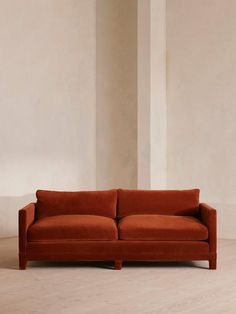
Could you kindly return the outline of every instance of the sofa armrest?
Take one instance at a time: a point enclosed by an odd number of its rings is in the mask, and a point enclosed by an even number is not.
[[[209,247],[211,253],[216,252],[217,246],[217,210],[208,205],[204,203],[201,203],[199,209],[200,207],[200,217],[203,224],[208,228],[209,238],[208,243],[209,241]]]
[[[19,253],[23,253],[23,255],[26,251],[27,235],[28,226],[29,227],[34,222],[35,218],[35,203],[30,203],[19,211],[18,221],[19,225]]]

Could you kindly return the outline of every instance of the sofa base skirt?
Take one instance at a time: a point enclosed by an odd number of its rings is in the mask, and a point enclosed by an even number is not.
[[[209,244],[205,241],[131,241],[119,240],[117,241],[63,241],[27,242],[26,253],[20,252],[19,256],[21,269],[25,269],[27,261],[172,261],[195,260],[207,260],[211,261],[212,270],[215,267],[216,253],[209,253]]]

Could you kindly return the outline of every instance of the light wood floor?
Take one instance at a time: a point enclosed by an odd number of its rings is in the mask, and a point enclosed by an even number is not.
[[[17,248],[17,238],[0,239],[0,314],[7,314],[14,313],[19,314],[43,313],[48,314],[68,314],[87,313],[94,314],[101,313],[114,314],[119,313],[132,314],[141,313],[160,314],[185,313],[189,314],[196,313],[202,314],[209,313],[219,314],[236,313],[236,240],[219,240],[218,259],[218,270],[214,271],[208,270],[208,262],[184,263],[126,263],[121,271],[112,270],[112,263],[41,263],[31,262],[27,271],[18,271]]]

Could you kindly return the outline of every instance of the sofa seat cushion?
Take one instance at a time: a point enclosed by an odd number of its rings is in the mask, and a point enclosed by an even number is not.
[[[205,225],[204,225],[197,219],[193,217],[187,216],[159,215],[133,215],[122,218],[118,225],[119,238],[123,240],[146,240],[177,241],[181,240],[185,241],[206,240],[208,237],[208,231]]]
[[[28,241],[39,241],[62,240],[118,240],[118,232],[116,222],[114,219],[106,217],[93,215],[59,215],[57,216],[52,216],[43,218],[38,220],[32,225],[30,227],[28,231]]]

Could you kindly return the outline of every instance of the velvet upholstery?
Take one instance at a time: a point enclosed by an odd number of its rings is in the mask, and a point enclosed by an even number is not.
[[[29,260],[79,260],[105,260],[109,261],[118,259],[125,260],[171,260],[176,261],[174,260],[208,259],[209,253],[209,244],[205,241],[127,241],[123,240],[111,241],[62,241],[53,241],[31,242],[28,243],[28,252],[27,252]]]
[[[66,240],[105,240],[109,241],[118,239],[118,234],[116,222],[114,219],[106,217],[101,216],[89,215],[59,215],[47,217],[37,220],[34,224],[29,227],[28,234],[28,242],[41,241]]]
[[[217,232],[217,214],[216,209],[204,203],[201,203],[200,206],[200,212],[201,220],[206,227],[208,228],[209,234],[209,244],[210,252],[216,252],[217,248],[217,240],[216,236]]]
[[[91,191],[69,192],[62,192],[52,191],[38,190],[36,193],[37,199],[36,208],[37,214],[37,218],[41,218],[49,216],[60,215],[71,215],[75,214],[88,215],[97,215],[104,216],[112,218],[116,218],[117,190],[97,191]]]
[[[199,189],[185,190],[167,190],[169,191],[161,190],[156,191],[154,190],[131,190],[119,189],[118,194],[118,217],[124,217],[129,215],[142,214],[152,214],[173,215],[177,215],[198,216],[199,212]]]
[[[151,240],[166,241],[194,241],[207,240],[208,236],[208,230],[206,226],[202,224],[199,220],[193,217],[185,216],[157,215],[131,215],[121,219],[118,226],[119,232],[119,238],[122,240]]]
[[[18,219],[19,239],[19,252],[20,254],[24,254],[26,252],[27,238],[27,231],[30,226],[34,223],[35,217],[35,203],[31,203],[29,204],[20,210],[19,209]]]
[[[119,189],[119,199],[117,199],[117,190],[90,192],[65,192],[37,191],[37,204],[31,203],[19,211],[19,269],[26,269],[27,261],[40,260],[47,261],[114,260],[116,269],[121,269],[123,260],[132,261],[138,260],[155,261],[208,260],[210,269],[216,269],[217,253],[217,229],[216,210],[205,204],[199,204],[199,189],[180,191],[145,191],[123,190]]]

